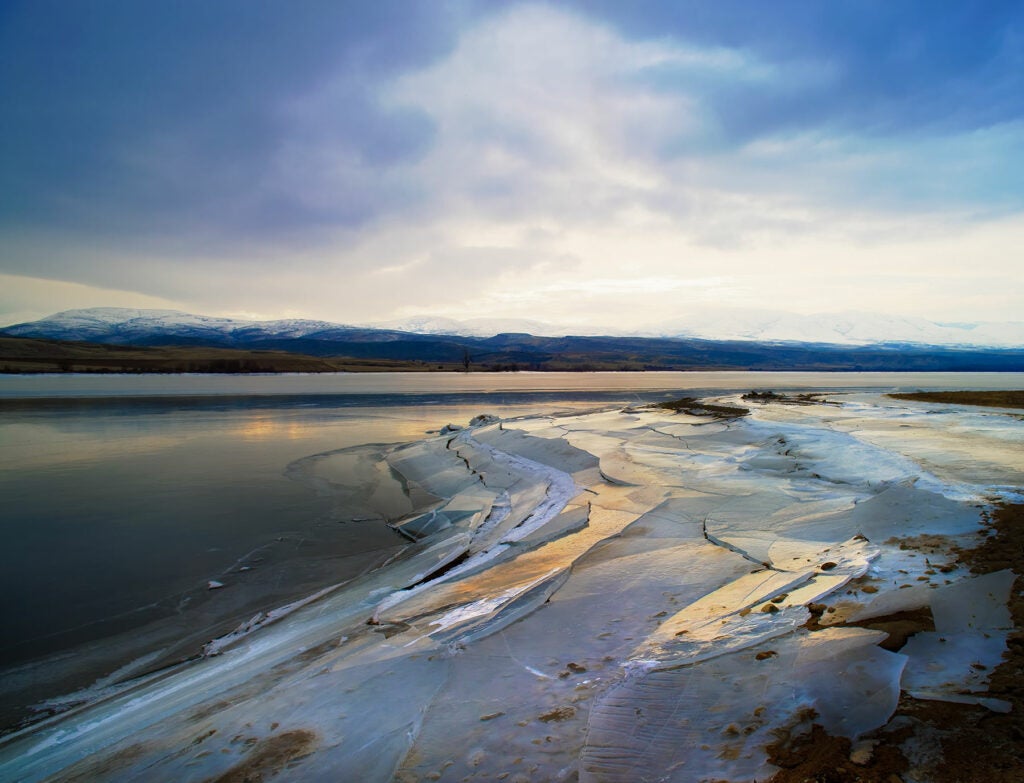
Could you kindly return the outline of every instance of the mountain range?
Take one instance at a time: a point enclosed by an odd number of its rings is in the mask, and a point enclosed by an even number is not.
[[[1024,321],[1001,322],[942,323],[919,318],[852,312],[803,315],[766,310],[735,310],[705,307],[688,309],[687,313],[667,322],[631,330],[552,323],[527,319],[480,318],[461,320],[436,316],[420,316],[377,323],[341,324],[319,320],[297,319],[259,321],[195,315],[171,310],[116,308],[90,308],[64,311],[33,322],[18,324],[0,329],[8,335],[91,341],[118,344],[172,335],[190,339],[247,340],[273,338],[300,338],[327,333],[368,331],[484,338],[511,333],[550,337],[581,336],[607,336],[848,345],[908,344],[930,346],[997,347],[1012,348],[1024,347]]]
[[[113,346],[164,346],[243,349],[253,351],[282,351],[314,357],[332,357],[455,365],[469,362],[482,369],[648,369],[941,370],[1024,370],[1024,324],[936,324],[928,321],[851,313],[825,316],[796,316],[765,312],[726,313],[696,312],[656,330],[639,330],[629,334],[574,334],[565,328],[540,322],[485,319],[462,321],[427,317],[376,325],[344,325],[324,321],[295,319],[256,321],[187,314],[174,311],[115,308],[68,310],[37,321],[5,327],[0,332],[9,337],[84,342]]]
[[[803,315],[767,310],[744,310],[721,308],[689,308],[685,314],[664,322],[630,330],[607,327],[555,324],[532,320],[480,318],[459,321],[451,318],[423,316],[366,325],[418,333],[487,337],[502,333],[527,333],[538,336],[618,336],[766,342],[796,342],[841,345],[908,344],[936,346],[1024,347],[1024,322],[1002,322],[940,323],[925,319],[863,312],[824,313]]]

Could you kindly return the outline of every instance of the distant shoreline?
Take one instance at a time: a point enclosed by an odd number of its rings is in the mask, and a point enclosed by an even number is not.
[[[1024,348],[995,349],[917,345],[878,345],[854,346],[799,343],[771,343],[641,338],[578,337],[550,338],[527,335],[499,335],[492,338],[465,338],[453,335],[369,334],[343,340],[303,338],[227,341],[152,335],[136,345],[14,337],[0,333],[0,374],[41,373],[122,373],[155,374],[192,373],[208,374],[429,372],[649,372],[653,371],[840,372],[1024,372]]]

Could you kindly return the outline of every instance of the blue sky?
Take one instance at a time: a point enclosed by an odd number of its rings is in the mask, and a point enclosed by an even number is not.
[[[583,324],[648,325],[696,307],[769,308],[799,313],[866,309],[949,321],[1022,320],[1024,298],[1024,7],[1020,3],[848,2],[364,2],[8,2],[0,15],[0,324],[79,306],[159,306],[215,314],[363,322],[427,313],[455,317],[504,316]]]

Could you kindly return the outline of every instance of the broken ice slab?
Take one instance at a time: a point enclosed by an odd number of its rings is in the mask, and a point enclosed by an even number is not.
[[[931,605],[937,633],[953,633],[977,630],[1008,629],[1013,628],[1013,620],[1007,603],[1016,577],[1011,570],[1000,571],[962,580],[934,591],[931,600]]]
[[[899,676],[906,659],[875,647],[882,633],[859,629],[835,629],[814,633],[793,633],[760,645],[673,670],[653,671],[632,677],[605,693],[591,712],[580,768],[580,782],[656,780],[684,783],[702,780],[745,781],[767,779],[778,770],[768,763],[765,746],[774,740],[776,728],[796,722],[802,711],[813,709],[829,733],[854,738],[883,724],[891,717],[899,698]]]
[[[570,567],[573,562],[599,542],[618,533],[636,518],[635,514],[594,507],[591,511],[590,524],[575,535],[561,538],[520,554],[513,559],[500,561],[484,571],[466,572],[464,577],[453,571],[429,589],[396,593],[377,609],[375,616],[379,622],[417,623],[420,627],[429,627],[431,621],[458,608],[501,596],[503,601],[492,609],[504,606],[524,591],[550,578],[555,574]],[[495,615],[490,611],[482,621]]]
[[[783,597],[777,597],[772,601],[781,608],[792,606],[805,606],[824,599],[837,591],[848,583],[851,577],[847,574],[824,573],[815,575],[804,584],[790,591]]]
[[[463,461],[464,466],[482,481],[486,487],[496,490],[507,489],[536,475],[537,471],[524,470],[521,466],[513,464],[511,460],[501,460],[497,449],[464,436],[452,441],[451,452]]]
[[[831,544],[849,540],[856,532],[849,522],[849,514],[860,493],[853,491],[835,493],[829,487],[816,487],[812,493],[795,493],[791,484],[780,486],[765,486],[763,480],[754,481],[747,477],[734,486],[732,494],[706,516],[706,532],[717,541],[744,553],[754,562],[773,562],[777,556],[770,554],[780,539],[801,539],[807,541],[805,549],[822,551]],[[814,558],[813,552],[808,551],[808,566]]]
[[[798,571],[781,571],[765,570],[747,574],[693,603],[669,619],[633,653],[633,658],[660,668],[684,665],[688,662],[760,643],[763,639],[792,631],[808,619],[809,615],[804,606],[828,595],[843,586],[853,575],[866,569],[872,548],[864,541],[853,539],[830,548],[827,555],[821,555],[819,543],[797,542],[779,542],[780,552],[790,558],[782,563],[793,568],[802,565],[808,545],[816,555],[812,568]],[[824,556],[836,557],[838,562],[821,562]],[[822,565],[834,568],[824,573],[820,571]]]
[[[765,444],[778,443],[779,437],[786,442],[778,448],[767,447],[764,454],[779,454],[790,457],[803,469],[814,473],[823,480],[831,483],[865,487],[875,487],[919,476],[922,472],[921,467],[906,457],[857,439],[855,434],[832,430],[825,427],[794,423],[786,425],[753,421],[748,424],[754,432],[763,432],[767,437]]]
[[[1008,601],[1015,577],[1011,571],[1001,571],[977,577],[963,578],[954,583],[937,587],[929,583],[914,582],[902,589],[883,590],[875,594],[866,594],[846,597],[833,605],[834,610],[820,619],[821,624],[830,625],[846,622],[853,623],[907,611],[930,608],[934,618],[936,630],[947,635],[975,630],[1006,629],[1012,627],[1012,618],[1008,608]]]
[[[666,537],[671,538],[700,539],[704,538],[702,516],[706,513],[705,498],[685,497],[673,497],[663,501],[642,516],[623,533],[628,536],[641,535],[649,539],[654,539]]]
[[[562,586],[568,577],[568,570],[555,570],[545,578],[510,588],[497,595],[487,597],[455,608],[428,623],[429,636],[439,644],[463,646],[500,631],[506,627],[539,608]]]
[[[502,495],[501,491],[489,488],[477,482],[461,490],[445,502],[443,506],[444,512],[450,516],[462,517],[467,518],[465,522],[459,523],[462,528],[475,531],[489,514],[496,503],[500,504],[505,501],[499,499]]]
[[[847,628],[818,631],[805,636],[797,654],[794,671],[813,680],[814,708],[818,715],[817,720],[830,734],[854,739],[885,724],[895,711],[899,698],[901,675],[907,662],[906,656],[886,651],[876,646],[886,638],[886,632]]]
[[[532,531],[518,539],[518,543],[524,546],[534,546],[567,535],[577,532],[587,526],[589,517],[589,506],[581,506],[569,505],[548,523]]]
[[[413,540],[419,540],[452,526],[452,520],[442,512],[434,509],[409,519],[393,523],[391,527]]]
[[[387,454],[388,465],[408,481],[441,498],[450,498],[479,480],[457,454],[448,448],[448,438],[434,438],[398,447]]]
[[[905,589],[885,590],[872,595],[864,595],[862,601],[851,600],[847,598],[835,604],[835,611],[821,617],[820,624],[826,625],[844,622],[854,623],[874,618],[916,610],[928,607],[935,592],[926,584],[919,583]]]
[[[529,532],[558,514],[559,509],[553,506],[560,501],[563,506],[568,499],[560,497],[553,502],[548,502],[552,486],[545,481],[521,481],[504,491],[508,500],[507,511],[504,505],[499,505],[495,514],[489,516],[475,532],[471,552],[475,553],[485,551],[502,541],[515,530],[529,521],[537,524],[528,524]]]
[[[626,665],[627,671],[646,670],[666,670],[687,667],[714,658],[763,644],[772,639],[790,634],[805,625],[811,614],[804,606],[790,606],[779,609],[772,603],[774,611],[733,614],[696,624],[677,632],[674,639],[669,640],[660,636],[650,639],[635,650]]]
[[[851,532],[859,532],[873,542],[883,543],[892,538],[907,538],[923,534],[937,534],[952,536],[974,532],[980,527],[977,508],[945,497],[940,494],[918,487],[911,481],[890,485],[873,497],[858,503],[850,513]]]
[[[862,537],[855,537],[825,546],[821,541],[810,541],[785,538],[780,538],[772,543],[768,551],[769,559],[775,569],[793,571],[813,568],[833,574],[844,574],[854,578],[866,572],[871,561],[879,555],[879,549]]]
[[[460,491],[454,496],[435,507],[415,516],[392,523],[392,527],[413,540],[420,540],[454,525],[460,529],[472,532],[483,526],[486,520],[492,517],[497,503],[500,511],[504,506],[505,500],[499,500],[499,492],[490,489],[477,482]]]
[[[932,632],[921,632],[910,638],[902,651],[910,658],[903,679],[903,687],[910,695],[924,699],[964,701],[969,695],[984,692],[992,670],[1001,664],[1006,646],[1006,636],[1014,624],[1007,604],[1015,579],[1013,572],[1006,570],[966,579],[932,591],[930,602],[936,630]],[[976,703],[990,702],[986,705],[1001,710],[1004,705],[997,700],[976,696]]]
[[[814,572],[810,570],[797,573],[778,572],[765,569],[743,575],[693,602],[663,622],[647,641],[638,648],[632,657],[646,659],[653,657],[671,656],[671,648],[680,636],[697,633],[702,629],[713,629],[715,621],[751,608],[804,583],[812,577]]]
[[[555,439],[533,436],[517,429],[507,427],[502,429],[491,428],[475,431],[472,437],[477,442],[483,443],[507,453],[512,453],[537,463],[543,464],[567,474],[571,474],[597,467],[599,461],[594,455],[573,445],[561,438]]]
[[[444,529],[450,523],[476,531],[470,549],[471,554],[497,555],[504,547],[502,542],[515,541],[530,536],[556,517],[579,490],[571,475],[554,467],[476,440],[474,435],[490,433],[490,438],[496,442],[535,451],[547,441],[514,432],[506,434],[495,426],[461,434],[447,442],[443,451],[435,440],[428,449],[401,449],[401,457],[395,459],[395,467],[430,485],[437,493],[454,491],[444,507],[401,524],[408,534],[417,537]],[[459,485],[450,475],[439,483],[425,475],[430,461],[439,455],[448,460],[457,459],[458,468],[448,467],[446,474],[464,473],[475,478],[469,485]],[[568,455],[582,465],[584,460],[577,451],[566,445],[556,462]],[[597,461],[587,455],[591,465]]]
[[[937,632],[919,632],[911,637],[901,651],[910,658],[901,685],[913,697],[944,701],[946,696],[959,696],[987,691],[989,674],[1001,663],[1006,646],[1006,631],[992,631],[986,632],[978,631],[946,634]]]

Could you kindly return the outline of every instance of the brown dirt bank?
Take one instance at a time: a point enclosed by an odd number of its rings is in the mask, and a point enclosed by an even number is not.
[[[1009,408],[1024,408],[1024,390],[1010,390],[1006,391],[945,391],[902,393],[895,393],[887,395],[892,398],[913,401]]]

